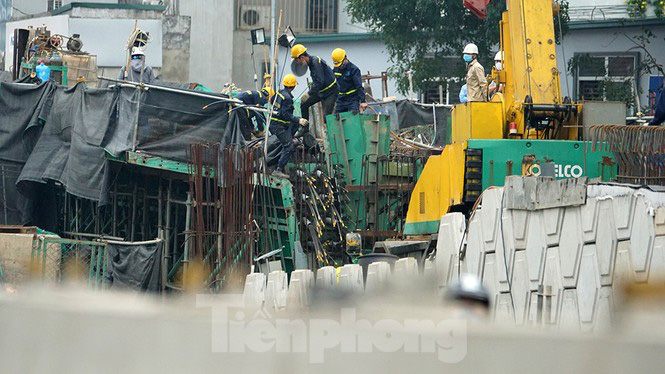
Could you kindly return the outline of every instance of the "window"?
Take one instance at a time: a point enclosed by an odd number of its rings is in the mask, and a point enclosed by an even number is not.
[[[52,11],[53,10],[62,7],[62,0],[49,0],[47,5],[48,11]]]
[[[576,77],[575,92],[576,99],[581,100],[620,101],[626,102],[629,107],[634,106],[634,101],[637,79],[638,53],[588,54],[577,53],[570,62],[571,69]]]
[[[309,34],[318,33],[333,33],[338,31],[338,0],[277,0],[276,16],[279,17],[279,11],[282,10],[282,28],[290,25],[296,34],[301,33]],[[241,30],[249,30],[259,28],[265,28],[267,32],[271,26],[271,0],[236,0],[236,29]]]

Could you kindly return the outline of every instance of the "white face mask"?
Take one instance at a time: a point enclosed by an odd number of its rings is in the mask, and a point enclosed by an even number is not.
[[[503,66],[502,67],[502,63],[500,61],[496,61],[498,62],[495,62],[495,66],[496,70],[501,71]]]

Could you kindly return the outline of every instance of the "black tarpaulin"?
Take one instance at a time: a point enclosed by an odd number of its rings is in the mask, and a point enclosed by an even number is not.
[[[190,145],[198,143],[207,144],[221,143],[221,148],[228,144],[243,144],[245,140],[240,129],[242,120],[236,111],[229,112],[229,105],[222,103],[212,105],[206,109],[202,109],[207,105],[214,103],[215,99],[192,95],[182,92],[173,92],[152,88],[147,91],[139,92],[134,88],[122,87],[119,97],[115,121],[104,145],[108,152],[117,156],[125,151],[135,149],[144,153],[177,161],[187,161],[187,152]],[[137,116],[136,111],[139,107],[138,130],[135,135]],[[140,98],[140,105],[136,105]]]
[[[16,183],[25,163],[32,151],[41,131],[44,120],[50,107],[50,102],[55,85],[50,82],[39,85],[32,85],[9,83],[0,83],[0,188],[0,223],[8,225],[18,225],[30,223],[33,209],[33,205],[28,198],[18,193]]]
[[[60,182],[70,194],[87,199],[104,203],[106,197],[104,192],[107,176],[107,163],[104,152],[100,146],[104,138],[116,97],[115,91],[110,89],[90,89],[81,83],[72,88],[58,87],[53,94],[52,105],[42,132],[19,177],[17,184],[21,192],[29,196],[34,194],[32,183],[45,184],[51,181]]]
[[[149,242],[137,243],[109,242],[107,245],[107,275],[106,279],[110,289],[128,289],[147,292],[158,292],[161,288],[161,261],[163,246],[163,241],[159,240]]]
[[[435,138],[433,146],[445,146],[447,136],[448,122],[451,114],[449,108],[441,105],[437,106],[430,105],[426,105],[407,100],[401,100],[396,103],[400,130],[408,127],[428,125],[435,125]]]

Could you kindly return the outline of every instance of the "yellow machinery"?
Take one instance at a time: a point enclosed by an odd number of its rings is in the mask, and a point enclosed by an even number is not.
[[[516,174],[539,175],[541,159],[555,163],[560,170],[582,170],[582,174],[591,177],[600,177],[606,171],[592,166],[600,162],[601,155],[594,155],[591,161],[578,137],[580,105],[562,97],[559,71],[557,65],[554,20],[559,5],[549,0],[507,0],[507,9],[500,20],[501,36],[500,43],[504,61],[502,72],[492,68],[492,78],[501,89],[492,97],[491,102],[471,102],[455,106],[452,113],[451,142],[440,155],[430,158],[412,194],[405,227],[405,235],[436,234],[441,216],[455,209],[464,210],[474,203],[485,188],[495,185],[502,186],[506,175]],[[488,0],[465,0],[465,6],[483,18]],[[560,177],[569,177],[572,175],[554,175]]]

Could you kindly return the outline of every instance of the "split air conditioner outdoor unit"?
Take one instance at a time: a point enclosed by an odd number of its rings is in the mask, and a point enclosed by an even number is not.
[[[248,30],[260,28],[270,29],[270,20],[271,6],[247,5],[241,7],[239,17],[238,28],[242,30]]]

